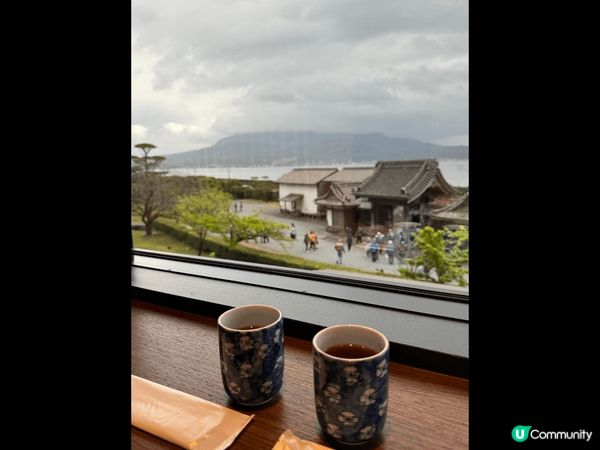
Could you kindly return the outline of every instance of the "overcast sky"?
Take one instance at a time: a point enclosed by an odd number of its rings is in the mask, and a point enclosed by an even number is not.
[[[168,154],[211,146],[223,137],[243,132],[305,130],[324,132],[380,132],[393,137],[408,137],[430,142],[450,144],[468,144],[468,8],[466,0],[133,0],[132,39],[133,64],[132,71],[132,143],[149,142],[157,146],[156,154]]]

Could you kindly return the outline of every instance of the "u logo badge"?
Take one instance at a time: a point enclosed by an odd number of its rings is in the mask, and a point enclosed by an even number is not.
[[[529,431],[531,427],[532,426],[526,426],[518,425],[513,428],[512,433],[512,437],[514,441],[519,442],[524,442],[529,436]]]

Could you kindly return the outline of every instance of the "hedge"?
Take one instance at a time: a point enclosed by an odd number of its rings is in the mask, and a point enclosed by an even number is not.
[[[272,254],[245,247],[237,247],[231,250],[225,242],[208,235],[204,242],[202,251],[207,253],[214,252],[216,257],[226,259],[265,264],[297,268],[311,270],[326,269],[327,265],[303,259],[292,255]],[[186,242],[192,247],[197,249],[199,245],[199,237],[184,229],[182,224],[177,223],[173,220],[160,218],[154,222],[154,227],[158,230],[170,235],[175,238]]]

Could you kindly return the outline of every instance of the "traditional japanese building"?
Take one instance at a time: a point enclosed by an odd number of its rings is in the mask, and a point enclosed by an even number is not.
[[[469,226],[469,191],[452,203],[442,208],[432,210],[429,215],[429,224],[436,228],[441,228],[442,226],[455,225],[460,225]]]
[[[348,226],[354,231],[361,222],[370,220],[369,212],[358,208],[363,200],[355,198],[353,191],[373,173],[375,167],[349,167],[333,174],[323,180],[330,183],[327,190],[322,196],[317,197],[315,203],[325,208],[326,212],[327,230],[333,232],[344,232]]]
[[[337,168],[296,168],[278,178],[275,182],[279,184],[279,194],[280,210],[285,213],[289,213],[295,215],[304,215],[320,217],[325,216],[325,207],[319,207],[314,200],[325,193],[330,183],[323,180],[337,171]]]
[[[394,224],[401,222],[418,222],[424,225],[429,224],[429,217],[432,210],[438,210],[457,201],[463,192],[449,184],[444,178],[435,159],[424,160],[390,161],[381,161],[376,164],[373,174],[358,187],[354,193],[355,198],[366,200],[362,207],[370,209],[370,216],[371,226],[381,225],[387,228],[394,228]]]

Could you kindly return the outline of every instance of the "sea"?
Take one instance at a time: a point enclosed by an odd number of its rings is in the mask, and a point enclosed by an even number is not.
[[[366,167],[375,165],[376,161],[347,164],[332,164],[320,166],[284,166],[244,167],[219,167],[177,168],[168,170],[168,174],[178,176],[206,176],[223,179],[240,179],[244,180],[257,179],[262,179],[274,181],[295,168],[303,167],[304,168],[336,167],[340,170],[345,167]],[[438,159],[440,169],[444,177],[451,185],[464,187],[468,187],[469,183],[469,169],[468,159]]]

